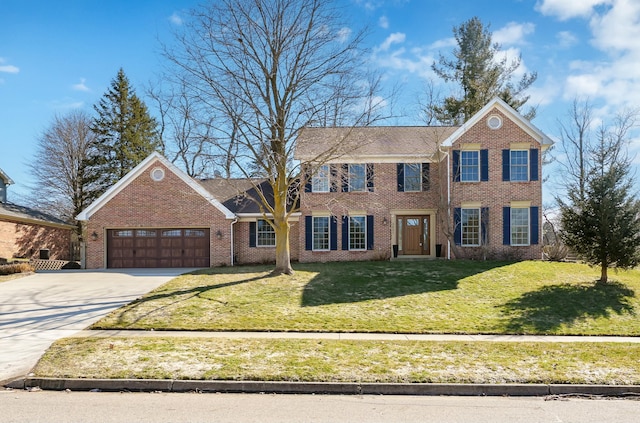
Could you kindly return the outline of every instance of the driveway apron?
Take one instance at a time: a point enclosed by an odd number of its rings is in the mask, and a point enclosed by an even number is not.
[[[126,304],[175,277],[191,269],[119,269],[117,270],[85,270],[42,272],[22,278],[0,283],[0,382],[4,382],[27,374],[41,356],[53,341],[73,334],[87,327],[118,307]]]

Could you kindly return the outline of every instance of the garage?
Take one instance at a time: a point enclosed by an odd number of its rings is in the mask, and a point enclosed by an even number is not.
[[[107,268],[169,268],[192,267],[210,267],[210,228],[144,228],[128,229],[107,229]]]

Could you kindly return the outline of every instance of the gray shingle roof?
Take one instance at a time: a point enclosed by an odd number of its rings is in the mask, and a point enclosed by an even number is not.
[[[63,225],[73,227],[69,223],[43,212],[37,210],[7,202],[8,203],[0,203],[0,219],[3,220],[38,222],[46,225]]]

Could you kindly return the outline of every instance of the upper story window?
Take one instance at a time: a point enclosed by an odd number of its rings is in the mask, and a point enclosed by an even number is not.
[[[422,187],[422,176],[421,165],[418,163],[414,163],[412,164],[404,164],[404,192],[410,192],[421,191]]]
[[[272,247],[276,245],[276,241],[275,230],[266,220],[262,219],[257,219],[256,236],[256,245],[259,247]]]
[[[528,172],[529,170],[529,164],[528,160],[529,156],[529,150],[510,150],[510,181],[529,181],[529,176]]]
[[[366,173],[366,164],[348,164],[348,190],[351,192],[363,192],[367,190]]]
[[[321,165],[316,174],[312,178],[312,192],[330,192],[330,165]]]
[[[476,182],[480,181],[480,168],[479,151],[461,151],[460,156],[460,180],[463,182]]]

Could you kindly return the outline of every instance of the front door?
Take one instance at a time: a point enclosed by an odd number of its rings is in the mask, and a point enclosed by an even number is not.
[[[401,246],[400,250],[400,254],[405,255],[429,255],[430,251],[429,216],[403,216],[398,218],[398,235]]]

